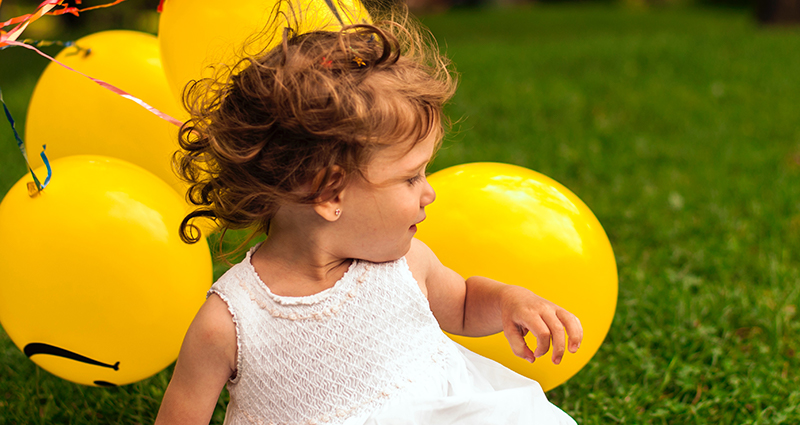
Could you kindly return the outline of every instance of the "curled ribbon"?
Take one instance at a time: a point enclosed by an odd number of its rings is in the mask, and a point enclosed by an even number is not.
[[[65,0],[45,0],[39,5],[34,13],[19,16],[0,23],[0,28],[17,24],[15,28],[8,32],[2,32],[2,36],[6,36],[12,40],[16,40],[28,25],[45,15],[60,15],[68,13],[78,17],[81,12],[114,6],[126,0],[115,0],[114,2],[80,9],[76,7],[71,7],[63,4]],[[57,6],[64,6],[60,9],[52,10]],[[76,0],[75,4],[81,4],[81,0]],[[0,46],[2,46],[2,38],[6,37],[0,37]]]
[[[71,71],[86,77],[104,88],[122,97],[132,101],[159,117],[177,126],[182,126],[181,122],[165,113],[160,111],[138,98],[102,80],[87,75],[66,65],[41,51],[34,46],[42,46],[54,44],[62,44],[66,46],[73,46],[74,42],[57,42],[25,40],[17,41],[22,32],[33,22],[45,15],[60,15],[68,13],[78,16],[80,12],[113,6],[126,0],[116,0],[110,3],[80,9],[73,6],[64,5],[65,0],[44,0],[37,8],[34,13],[16,17],[0,23],[0,50],[12,46],[22,47],[29,49]],[[46,166],[48,174],[43,183],[37,177],[30,166],[24,144],[15,127],[15,122],[2,97],[2,93],[0,89],[0,103],[2,103],[6,118],[10,124],[21,153],[34,180],[29,186],[29,193],[34,196],[48,185],[52,176],[50,164],[44,152],[45,145],[40,155]],[[12,25],[16,25],[9,32],[1,29]],[[75,0],[75,4],[81,4],[81,0]],[[58,6],[63,6],[59,9],[54,9]]]
[[[32,14],[25,15],[0,23],[0,28],[11,25],[18,24],[10,32],[0,32],[0,49],[9,46],[15,46],[27,48],[71,71],[75,72],[93,81],[102,87],[136,103],[150,112],[163,119],[177,126],[182,126],[181,122],[170,116],[149,105],[140,99],[104,81],[91,77],[60,62],[28,43],[17,41],[17,39],[24,29],[32,22],[47,14],[58,14],[71,13],[76,15],[80,13],[78,12],[113,6],[126,0],[117,0],[106,4],[80,9],[63,5],[64,0],[46,0],[38,6],[37,11]],[[51,9],[61,5],[65,7],[54,11]],[[76,0],[77,5],[81,3],[80,0]]]
[[[45,154],[46,145],[43,145],[43,149],[40,155],[47,169],[47,176],[42,184],[35,174],[29,162],[26,150],[23,142],[16,129],[14,120],[4,101],[2,94],[2,90],[0,88],[0,102],[2,105],[7,119],[10,124],[19,149],[33,178],[35,187],[35,193],[29,188],[29,193],[33,196],[45,188],[50,182],[52,175],[52,170],[48,159]]]
[[[102,80],[92,77],[72,68],[65,64],[46,54],[33,46],[20,42],[8,40],[7,43],[13,46],[23,47],[33,51],[55,63],[71,71],[88,78],[102,87],[111,91],[116,94],[132,101],[159,117],[177,126],[181,126],[182,122],[159,110],[151,106],[142,100]]]

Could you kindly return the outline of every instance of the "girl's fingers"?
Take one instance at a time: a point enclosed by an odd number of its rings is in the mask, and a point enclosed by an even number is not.
[[[556,314],[566,329],[569,339],[568,348],[571,353],[576,353],[581,344],[583,337],[583,330],[579,319],[575,316],[565,310],[561,309]]]
[[[564,325],[563,323],[555,312],[545,317],[545,321],[553,334],[553,364],[559,364],[564,356],[564,351],[566,350],[567,336],[564,332]]]
[[[504,334],[509,342],[511,348],[515,355],[524,359],[532,363],[535,359],[534,353],[529,349],[523,337],[528,333],[527,329],[512,322],[510,322],[504,325]]]
[[[542,317],[550,331],[553,349],[552,362],[556,365],[560,363],[565,351],[566,337],[563,325],[555,313],[551,313]]]
[[[550,350],[551,331],[541,317],[537,315],[532,318],[529,323],[531,332],[536,336],[537,342],[537,346],[534,352],[534,356],[537,358],[543,356]]]

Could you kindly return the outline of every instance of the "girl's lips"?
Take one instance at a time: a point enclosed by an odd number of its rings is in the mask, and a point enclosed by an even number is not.
[[[425,220],[426,217],[424,217],[416,223],[411,226],[410,229],[411,230],[415,232],[417,231],[417,224],[418,224]]]

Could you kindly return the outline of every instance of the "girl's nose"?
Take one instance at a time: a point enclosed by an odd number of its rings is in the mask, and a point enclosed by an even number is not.
[[[424,185],[420,200],[421,207],[424,207],[430,204],[435,200],[436,196],[435,190],[428,182],[426,177],[424,180]]]

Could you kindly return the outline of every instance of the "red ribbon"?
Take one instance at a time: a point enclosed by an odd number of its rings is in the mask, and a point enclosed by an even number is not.
[[[32,46],[24,43],[10,40],[5,41],[10,45],[27,48],[71,71],[75,72],[93,81],[102,87],[136,103],[150,112],[163,119],[177,126],[181,126],[182,122],[155,108],[138,98],[104,81],[87,75],[66,65]]]

